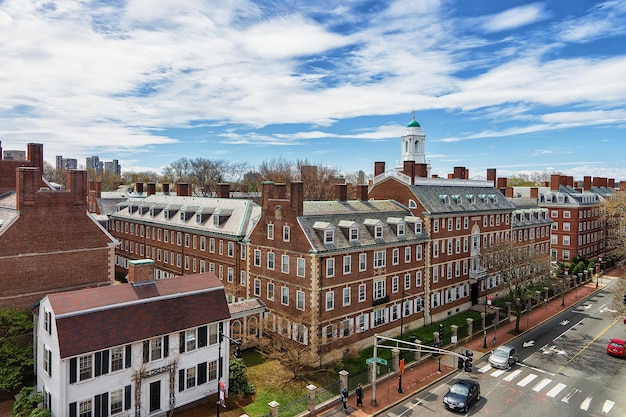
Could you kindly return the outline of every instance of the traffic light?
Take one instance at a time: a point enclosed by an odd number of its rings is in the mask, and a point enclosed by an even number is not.
[[[444,328],[443,324],[439,324],[439,331],[438,329],[439,337],[439,341],[443,346],[444,332]]]
[[[465,365],[465,361],[463,357],[458,357],[458,370],[463,370]]]
[[[466,350],[466,354],[464,371],[470,373],[472,372],[472,368],[473,352],[469,350]]]
[[[626,294],[624,294],[623,303],[626,304]]]

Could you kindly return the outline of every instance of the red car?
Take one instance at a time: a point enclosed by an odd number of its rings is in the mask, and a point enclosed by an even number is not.
[[[626,350],[625,346],[626,342],[624,341],[625,340],[613,338],[615,339],[611,339],[607,346],[607,353],[610,355],[621,357],[626,357]]]

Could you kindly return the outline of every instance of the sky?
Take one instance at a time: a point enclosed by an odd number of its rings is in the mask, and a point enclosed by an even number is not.
[[[26,143],[44,143],[44,159],[55,166],[55,155],[76,159],[84,169],[85,158],[96,154],[103,161],[118,159],[123,171],[156,171],[181,158],[220,159],[235,163],[247,163],[252,171],[262,162],[280,158],[292,161],[303,159],[350,173],[360,170],[371,175],[375,161],[383,161],[391,168],[400,158],[402,132],[414,114],[426,134],[426,159],[433,175],[446,176],[457,166],[467,167],[471,178],[485,177],[487,168],[496,168],[498,177],[555,171],[581,179],[586,175],[626,180],[626,1],[552,0],[533,2],[509,0],[341,0],[184,0],[104,0],[0,0],[0,139],[3,150],[26,150]]]

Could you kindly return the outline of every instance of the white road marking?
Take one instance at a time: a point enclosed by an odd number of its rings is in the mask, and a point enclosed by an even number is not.
[[[580,409],[586,411],[587,411],[590,405],[592,399],[593,398],[588,396],[580,405]]]
[[[567,403],[568,403],[571,398],[576,394],[582,391],[578,389],[574,389],[574,390],[567,394],[561,401]]]
[[[533,391],[538,392],[540,391],[548,385],[552,380],[547,378],[543,378],[541,381],[532,388]]]
[[[499,370],[501,369],[497,370],[491,373],[491,376],[496,377],[500,376],[501,375],[507,371],[503,370]]]
[[[550,390],[547,394],[547,396],[554,398],[555,396],[559,394],[561,390],[563,390],[566,386],[565,384],[559,383],[557,385]]]
[[[519,382],[516,384],[519,386],[524,387],[532,381],[538,376],[534,374],[531,374],[527,376]]]
[[[502,380],[509,382],[516,378],[518,375],[522,373],[522,370],[518,370],[520,369],[514,371]]]
[[[487,372],[489,370],[492,368],[491,365],[488,364],[478,369],[478,372],[483,373]]]
[[[614,402],[610,400],[606,400],[603,405],[602,410],[602,411],[604,414],[608,414],[610,410],[611,410],[615,403],[616,402]]]

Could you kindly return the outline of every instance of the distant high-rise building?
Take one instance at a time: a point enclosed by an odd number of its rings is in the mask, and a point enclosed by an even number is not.
[[[3,159],[9,160],[24,161],[26,160],[26,152],[21,150],[4,150],[3,153]]]
[[[121,167],[119,164],[117,159],[114,159],[110,162],[105,162],[104,164],[104,168],[105,172],[114,174],[121,175]]]
[[[104,163],[100,161],[98,156],[92,156],[86,158],[86,169],[92,168],[93,169],[98,173],[103,173]]]
[[[60,155],[56,155],[56,170],[58,171],[65,170],[78,169],[78,166],[77,159],[73,158],[64,158]]]

